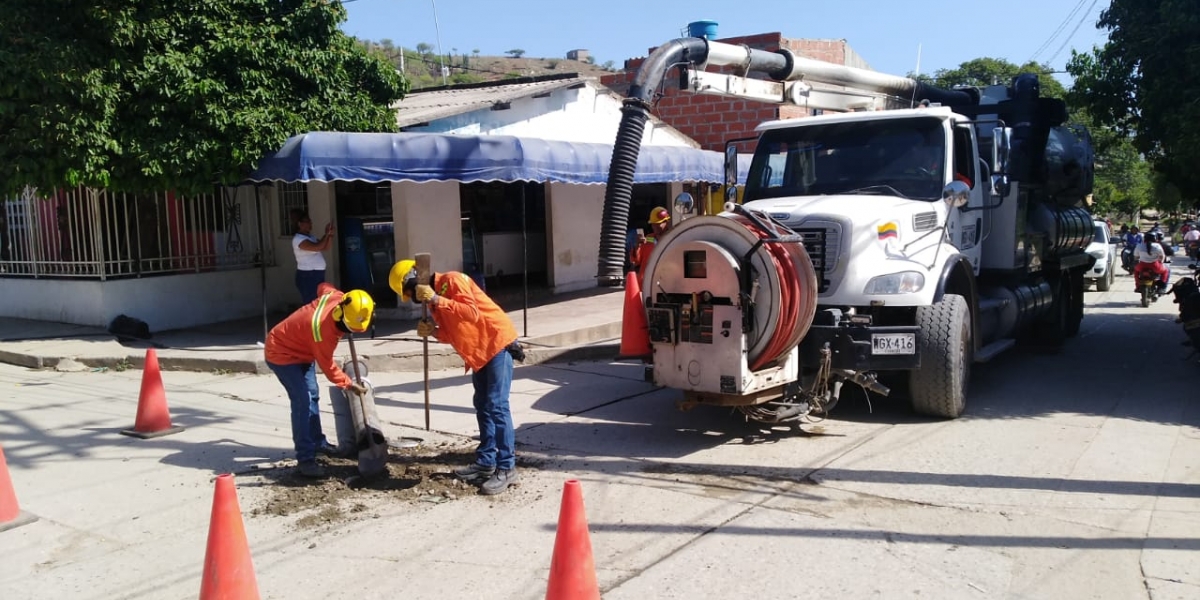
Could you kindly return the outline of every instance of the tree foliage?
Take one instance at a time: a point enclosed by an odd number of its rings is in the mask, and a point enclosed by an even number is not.
[[[0,88],[0,191],[15,191],[27,185],[43,188],[82,185],[137,192],[167,189],[187,192],[211,189],[212,184],[239,182],[259,159],[280,147],[289,136],[313,130],[390,131],[397,127],[389,105],[404,95],[408,84],[385,59],[362,49],[338,28],[347,16],[341,3],[322,0],[192,0],[175,4],[152,0],[40,0],[10,3],[0,15]]]
[[[525,50],[521,49],[511,49],[504,53],[514,58],[521,58],[525,54]]]
[[[939,69],[931,75],[918,78],[937,86],[947,88],[966,86],[983,87],[994,84],[1007,84],[1017,75],[1023,73],[1038,73],[1042,96],[1059,98],[1068,101],[1071,121],[1086,126],[1091,133],[1096,154],[1096,175],[1093,193],[1093,212],[1099,214],[1132,215],[1148,205],[1159,187],[1154,180],[1148,164],[1134,146],[1130,137],[1111,127],[1097,121],[1084,106],[1073,104],[1078,98],[1053,77],[1048,66],[1033,62],[1017,65],[1004,59],[984,57],[964,62],[955,68]]]
[[[1085,106],[1098,122],[1132,138],[1137,149],[1147,157],[1162,176],[1160,191],[1169,192],[1168,183],[1177,191],[1195,200],[1200,181],[1200,95],[1200,4],[1194,0],[1114,0],[1102,14],[1098,26],[1109,30],[1107,44],[1088,53],[1074,53],[1066,69],[1076,78],[1071,97]]]
[[[1017,75],[1023,73],[1037,73],[1041,86],[1041,95],[1048,97],[1062,98],[1067,94],[1064,86],[1052,76],[1049,66],[1034,62],[1018,65],[1001,58],[981,57],[961,63],[958,67],[938,69],[931,75],[914,76],[918,79],[942,88],[952,88],[958,86],[985,87],[996,84],[1008,84]]]

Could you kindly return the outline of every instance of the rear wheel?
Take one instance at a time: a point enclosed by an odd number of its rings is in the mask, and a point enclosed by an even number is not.
[[[960,416],[965,408],[965,401],[973,355],[973,333],[969,306],[962,296],[946,294],[941,301],[931,306],[916,308],[916,323],[920,328],[920,369],[911,372],[909,380],[913,410],[921,414],[948,419]]]
[[[1068,273],[1065,277],[1065,289],[1067,294],[1068,306],[1067,320],[1064,326],[1064,331],[1067,337],[1074,337],[1079,333],[1084,314],[1084,291],[1086,284],[1081,270]]]
[[[1148,307],[1150,303],[1150,291],[1149,286],[1141,283],[1141,307]]]

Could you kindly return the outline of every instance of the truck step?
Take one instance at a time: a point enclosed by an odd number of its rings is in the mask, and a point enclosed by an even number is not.
[[[979,306],[980,312],[983,313],[1001,310],[1007,307],[1010,303],[1010,299],[1000,298],[986,298],[980,301]]]
[[[1009,338],[995,341],[980,349],[975,356],[975,362],[980,363],[984,363],[989,361],[996,356],[1014,346],[1017,340]]]

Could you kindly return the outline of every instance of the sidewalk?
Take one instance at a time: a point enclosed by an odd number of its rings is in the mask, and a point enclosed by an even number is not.
[[[102,328],[0,317],[0,362],[32,368],[58,368],[62,370],[89,368],[142,369],[147,349],[155,348],[162,370],[269,374],[263,358],[263,319],[259,317],[173,331],[155,332],[150,340],[120,341]],[[554,296],[548,303],[508,311],[526,349],[526,364],[612,358],[617,354],[622,312],[623,290],[604,288]],[[367,333],[355,337],[356,350],[371,372],[421,371],[423,367],[423,342],[415,333],[416,320],[389,319],[385,311],[377,320],[373,340]],[[462,362],[449,346],[431,341],[429,348],[430,369],[462,368]],[[339,363],[350,357],[349,343],[341,343],[337,355]],[[270,315],[271,326],[287,315]]]

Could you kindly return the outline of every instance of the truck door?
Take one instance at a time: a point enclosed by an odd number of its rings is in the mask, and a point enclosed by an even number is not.
[[[968,124],[960,124],[953,127],[953,140],[951,156],[952,163],[951,180],[964,181],[971,189],[968,204],[961,208],[951,208],[947,231],[950,243],[971,261],[975,274],[979,273],[982,242],[985,234],[982,209],[986,196],[985,192],[988,183],[980,172],[978,156],[973,127]]]

